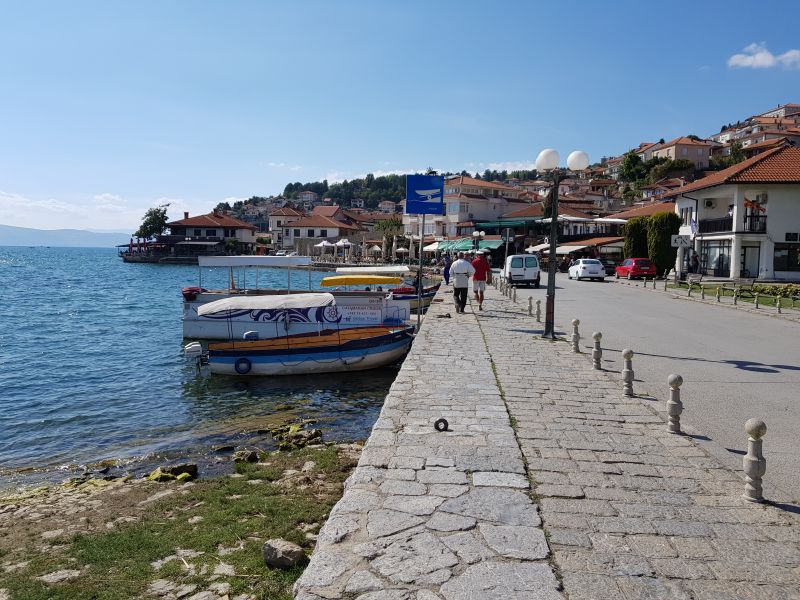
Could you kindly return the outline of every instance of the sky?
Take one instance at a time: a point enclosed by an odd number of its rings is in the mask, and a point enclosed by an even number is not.
[[[564,159],[573,149],[587,150],[593,163],[644,142],[690,134],[709,136],[722,126],[785,103],[800,103],[800,39],[795,24],[796,2],[723,0],[661,3],[627,0],[600,2],[345,1],[261,1],[143,0],[135,2],[0,1],[0,224],[46,229],[69,228],[133,232],[147,208],[170,202],[169,217],[207,213],[219,202],[281,193],[287,182],[352,179],[366,174],[405,173],[431,168],[446,171],[530,168],[541,148],[556,148]]]

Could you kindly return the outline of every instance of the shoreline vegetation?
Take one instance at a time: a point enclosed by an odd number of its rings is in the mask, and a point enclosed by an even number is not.
[[[0,600],[14,600],[94,598],[100,600],[119,600],[137,597],[204,600],[291,600],[291,587],[305,567],[307,560],[286,569],[266,566],[261,547],[269,540],[281,539],[299,546],[308,556],[313,551],[317,533],[334,505],[342,495],[344,482],[357,464],[362,444],[324,444],[308,430],[292,424],[280,451],[239,451],[232,456],[234,473],[196,480],[183,476],[162,478],[88,478],[74,479],[60,485],[42,486],[26,490],[0,492]],[[300,432],[305,440],[291,441],[292,434]]]

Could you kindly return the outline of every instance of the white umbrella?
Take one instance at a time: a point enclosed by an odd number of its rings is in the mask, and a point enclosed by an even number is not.
[[[347,247],[351,246],[351,244],[346,238],[342,238],[334,244],[339,247]]]
[[[391,255],[392,259],[396,258],[397,252],[397,236],[393,236],[392,240]]]
[[[396,253],[404,254],[409,252],[409,250],[408,249],[404,247],[400,247],[395,250]]]
[[[330,247],[334,245],[326,240],[324,240],[319,243],[314,245],[314,247],[321,248]]]
[[[374,245],[369,248],[369,252],[375,254],[382,252],[382,247],[377,245]]]

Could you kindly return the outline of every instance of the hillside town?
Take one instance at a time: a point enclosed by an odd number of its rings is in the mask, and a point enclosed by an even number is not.
[[[800,216],[784,207],[785,197],[798,193],[797,169],[800,138],[800,103],[782,105],[727,125],[703,139],[692,134],[655,142],[642,141],[622,155],[604,158],[581,173],[570,173],[558,183],[559,259],[566,260],[585,255],[616,263],[623,259],[623,225],[633,218],[676,212],[681,218],[681,234],[693,236],[692,250],[679,249],[676,272],[697,272],[718,277],[791,278],[795,269]],[[549,197],[553,183],[542,174],[533,180],[508,177],[498,180],[463,173],[445,178],[445,214],[428,219],[422,232],[420,216],[405,214],[404,200],[385,199],[366,207],[365,199],[353,198],[346,206],[308,188],[287,196],[257,197],[231,205],[221,204],[209,214],[189,216],[167,223],[170,232],[154,240],[131,242],[126,249],[131,258],[156,255],[191,261],[200,255],[230,252],[254,254],[293,254],[337,258],[336,245],[346,248],[341,259],[399,261],[417,258],[420,237],[425,258],[433,259],[450,250],[478,247],[491,251],[495,258],[525,251],[546,253],[550,219]],[[772,197],[771,213],[781,215],[767,228],[767,202]],[[698,255],[699,266],[692,266],[693,255]]]

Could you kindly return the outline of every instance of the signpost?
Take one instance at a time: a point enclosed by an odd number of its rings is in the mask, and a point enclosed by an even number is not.
[[[671,246],[675,248],[688,248],[692,246],[691,235],[671,235]]]
[[[418,315],[417,322],[417,331],[421,325],[423,280],[422,275],[422,265],[425,218],[426,214],[439,215],[444,215],[444,177],[436,175],[406,175],[406,199],[405,214],[413,214],[422,215],[420,227],[419,268],[417,279],[417,293],[418,297],[417,310]],[[411,241],[413,244],[413,235]]]

